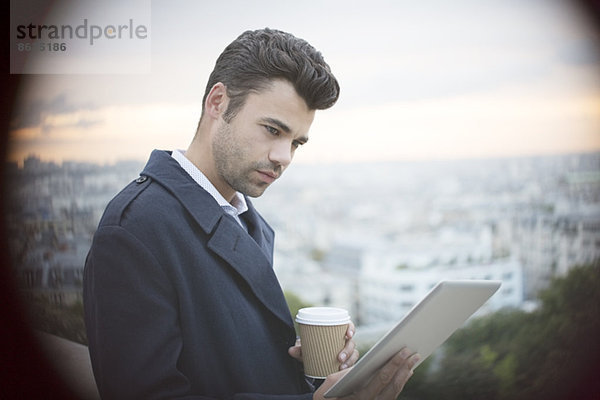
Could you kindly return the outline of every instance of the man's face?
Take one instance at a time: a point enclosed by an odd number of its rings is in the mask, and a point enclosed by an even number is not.
[[[304,101],[296,92],[291,84],[282,80],[274,80],[270,86],[258,93],[250,93],[242,107],[228,124],[222,119],[212,143],[212,148],[217,172],[221,180],[230,188],[252,197],[259,197],[271,183],[280,176],[290,163],[297,148],[308,141],[308,132],[314,117],[314,110],[309,110]]]

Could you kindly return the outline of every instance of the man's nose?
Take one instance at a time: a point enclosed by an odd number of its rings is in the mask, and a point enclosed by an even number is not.
[[[285,168],[290,164],[293,156],[291,143],[285,140],[281,140],[274,144],[271,149],[269,154],[269,158],[271,162],[278,164]]]

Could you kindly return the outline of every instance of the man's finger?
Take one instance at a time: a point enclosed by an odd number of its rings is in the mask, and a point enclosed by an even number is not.
[[[299,360],[302,361],[302,351],[301,346],[295,345],[297,346],[290,347],[288,350],[288,354],[294,358]]]
[[[396,353],[377,373],[375,377],[360,391],[359,398],[364,399],[372,399],[376,397],[392,382],[396,375],[402,367],[406,368],[408,370],[410,369],[406,363],[411,354],[411,353],[407,348],[403,348],[400,352]]]
[[[346,332],[346,337],[348,340],[352,338],[355,332],[355,326],[352,321],[350,321]]]
[[[353,354],[355,350],[355,342],[351,340],[348,340],[343,350],[339,353],[338,358],[338,359],[342,364],[353,365],[349,363],[349,360]]]
[[[359,354],[358,350],[355,349],[350,357],[347,362],[343,363],[340,367],[342,369],[344,369],[354,365],[358,360],[359,358]]]
[[[400,369],[397,374],[394,378],[392,382],[387,386],[377,395],[377,399],[382,400],[392,400],[397,399],[399,395],[403,389],[405,384],[408,380],[412,374],[412,371],[408,369]]]

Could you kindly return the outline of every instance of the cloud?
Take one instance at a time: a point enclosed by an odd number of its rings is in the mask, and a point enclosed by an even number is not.
[[[575,66],[590,66],[597,69],[600,62],[600,44],[591,37],[580,37],[565,44],[557,50],[557,55],[558,61]]]
[[[85,129],[102,122],[101,120],[95,119],[91,119],[85,115],[96,108],[92,104],[77,105],[67,100],[67,96],[63,93],[49,99],[34,99],[28,100],[19,106],[15,108],[11,124],[11,129],[15,130],[35,128],[40,128],[42,132],[50,132],[56,124],[51,122],[59,120],[68,121],[68,125],[62,124],[60,126],[70,126]]]
[[[110,157],[143,157],[153,148],[186,148],[196,127],[205,81],[222,49],[243,30],[267,26],[283,29],[302,37],[322,52],[343,86],[339,104],[324,113],[320,123],[315,122],[310,146],[298,154],[298,160],[403,158],[420,157],[465,156],[530,151],[569,141],[565,151],[578,150],[588,143],[600,149],[599,124],[600,116],[596,111],[600,82],[594,70],[600,64],[599,53],[593,50],[595,38],[569,16],[570,10],[560,2],[506,0],[499,2],[469,0],[418,2],[377,0],[367,3],[354,0],[298,3],[263,1],[260,7],[236,0],[212,3],[179,1],[152,3],[152,74],[114,75],[28,75],[28,92],[13,120],[12,141],[21,153],[10,153],[13,160],[34,152],[61,160],[76,157],[105,160]],[[212,18],[219,23],[197,25],[197,15],[211,16],[230,15],[228,20]],[[312,24],[301,23],[310,17]]]
[[[366,107],[328,110],[315,119],[309,146],[298,153],[297,160],[304,162],[371,161],[464,158],[499,157],[523,155],[555,154],[569,152],[596,151],[600,150],[600,96],[567,96],[563,93],[534,93],[518,88],[490,94],[480,93],[458,97],[438,98],[412,102],[397,102]]]
[[[103,163],[123,159],[145,159],[154,148],[169,149],[177,148],[185,149],[194,135],[199,115],[200,103],[162,103],[103,106],[93,110],[81,110],[43,115],[41,123],[31,128],[16,129],[11,132],[9,160],[19,161],[31,154],[36,154],[47,160],[82,160]]]

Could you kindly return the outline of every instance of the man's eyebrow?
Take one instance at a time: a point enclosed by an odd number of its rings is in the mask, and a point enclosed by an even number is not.
[[[269,117],[266,117],[262,119],[263,122],[275,125],[281,130],[288,134],[291,133],[291,129],[288,125],[281,121],[277,119]]]

